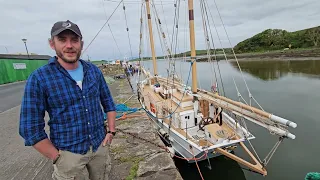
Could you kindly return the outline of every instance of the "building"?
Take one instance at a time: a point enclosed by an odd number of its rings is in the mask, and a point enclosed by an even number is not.
[[[29,55],[31,56],[25,55],[4,54],[0,54],[0,84],[3,84],[26,80],[33,71],[44,65],[48,63],[48,61],[51,56],[45,55]]]

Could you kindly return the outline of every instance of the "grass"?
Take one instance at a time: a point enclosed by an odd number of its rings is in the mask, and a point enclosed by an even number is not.
[[[129,174],[126,178],[126,180],[132,180],[137,176],[137,172],[139,167],[139,163],[144,159],[140,157],[134,157],[129,161],[133,162],[133,165],[131,166]]]
[[[120,125],[132,125],[136,122],[135,121],[127,119],[126,120],[122,120],[119,124]]]
[[[130,102],[129,101],[125,103],[125,105],[131,108],[134,108],[135,105],[136,107],[138,103]]]
[[[114,99],[118,102],[116,103],[121,103],[127,100],[124,98],[117,97]]]
[[[117,137],[120,138],[127,139],[129,137],[125,135],[122,135]]]
[[[112,153],[120,153],[124,152],[124,147],[122,146],[116,146],[118,147],[113,147],[110,149]]]

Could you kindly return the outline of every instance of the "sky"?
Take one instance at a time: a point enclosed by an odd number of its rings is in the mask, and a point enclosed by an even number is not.
[[[1,14],[0,19],[1,24],[0,29],[0,54],[7,53],[26,53],[25,46],[21,39],[26,38],[29,52],[38,54],[54,56],[55,52],[49,47],[48,40],[52,26],[56,21],[69,20],[75,23],[80,27],[83,37],[85,50],[82,54],[83,59],[89,58],[93,60],[139,57],[139,43],[141,5],[141,1],[137,0],[124,0],[116,10],[119,0],[47,0],[41,1],[9,0],[0,0],[0,10]],[[210,28],[213,41],[216,48],[227,47],[233,47],[238,43],[264,30],[271,28],[283,29],[291,32],[320,25],[320,0],[314,0],[220,0],[203,0],[207,2],[207,12],[209,19]],[[158,15],[162,23],[161,27],[165,33],[167,38],[167,45],[170,47],[173,32],[175,12],[174,4],[175,0],[153,0]],[[179,22],[176,48],[174,48],[175,52],[184,52],[190,50],[189,42],[189,25],[187,19],[187,1],[181,0],[179,8]],[[194,0],[196,49],[206,49],[205,37],[200,5],[201,0]],[[148,29],[144,20],[143,29],[143,47],[142,51],[144,56],[151,56],[150,44],[148,37]],[[164,54],[160,44],[158,32],[156,24],[153,21],[153,34],[155,41],[155,49],[157,57]],[[114,13],[106,25],[96,37],[98,31],[101,29],[115,9]],[[155,13],[153,9],[150,16],[154,18]],[[129,32],[129,39],[126,29],[128,24]],[[123,2],[125,6],[125,14],[123,8]],[[91,41],[91,45],[87,47]],[[146,19],[144,15],[143,20]]]

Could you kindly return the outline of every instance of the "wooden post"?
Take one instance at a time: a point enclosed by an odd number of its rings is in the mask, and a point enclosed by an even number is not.
[[[150,7],[149,0],[146,0],[147,15],[148,19],[149,34],[150,38],[150,42],[152,55],[153,65],[154,72],[154,76],[157,76],[158,75],[157,70],[157,66],[155,54],[154,43],[153,35],[152,24],[150,11]]]
[[[255,157],[247,148],[244,144],[243,142],[238,143],[240,144],[243,149],[250,157],[255,163],[256,164],[253,164],[225,150],[221,148],[217,148],[215,149],[217,152],[222,154],[230,158],[247,167],[257,172],[262,174],[264,176],[268,175],[266,170]]]
[[[194,20],[194,16],[193,5],[193,0],[188,0],[189,16],[189,21],[190,39],[191,56],[192,66],[192,91],[194,94],[197,93],[197,76],[196,59],[195,41]]]

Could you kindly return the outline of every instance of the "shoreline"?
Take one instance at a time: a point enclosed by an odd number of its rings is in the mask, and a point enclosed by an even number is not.
[[[254,57],[250,58],[238,58],[238,57],[236,58],[240,61],[307,61],[320,60],[320,57],[268,57],[258,58]],[[237,61],[234,58],[233,59],[229,59],[227,60],[234,62],[232,61]],[[209,62],[207,61],[198,61],[201,62]],[[223,61],[225,61],[224,59]]]
[[[249,61],[255,60],[253,61],[261,60],[259,61],[270,60],[301,60],[299,61],[308,60],[320,60],[320,48],[315,48],[311,49],[297,49],[281,51],[280,50],[276,51],[266,52],[262,52],[240,53],[236,53],[236,56],[239,61],[244,61],[251,60]],[[215,60],[221,61],[225,60],[225,56],[222,54],[218,54],[216,57],[212,56],[210,61],[217,61]],[[208,59],[205,54],[200,56],[203,56],[197,58],[197,62],[208,62]],[[235,60],[235,58],[233,54],[226,54],[227,59],[231,61]],[[179,59],[183,60],[183,57],[176,57],[175,59],[179,60]],[[146,61],[152,61],[152,59],[147,59],[149,60],[143,60]],[[157,58],[157,60],[162,60],[162,58]],[[187,61],[188,63],[192,60],[188,59]],[[189,55],[188,58],[190,58]]]

